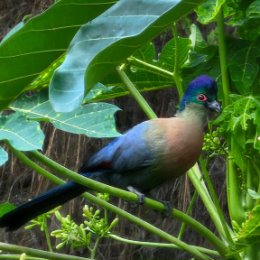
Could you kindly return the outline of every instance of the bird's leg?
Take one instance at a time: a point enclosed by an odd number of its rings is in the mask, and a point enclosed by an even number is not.
[[[144,203],[145,195],[138,190],[132,186],[127,186],[127,190],[134,193],[138,196],[138,203],[139,205],[143,205]],[[166,217],[167,217],[171,216],[172,212],[172,207],[170,202],[168,201],[161,200],[155,199],[161,202],[165,207],[165,210],[162,214]]]
[[[131,186],[127,186],[127,190],[134,193],[138,196],[138,203],[139,205],[143,205],[144,203],[144,201],[145,195],[139,191],[135,188]]]

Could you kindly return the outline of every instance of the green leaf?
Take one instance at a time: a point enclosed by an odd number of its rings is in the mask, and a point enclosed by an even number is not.
[[[220,9],[225,2],[225,0],[207,0],[197,8],[196,12],[198,16],[198,21],[202,23],[203,24],[207,24],[213,21],[215,21],[214,20]]]
[[[98,82],[112,71],[136,50],[142,46],[145,42],[148,42],[164,29],[181,17],[194,9],[202,0],[191,1],[187,0],[180,1],[172,0],[151,1],[149,0],[121,0],[97,18],[83,26],[81,28],[74,38],[64,62],[55,72],[50,85],[50,98],[55,110],[67,112],[77,108],[81,103],[84,96],[85,84],[88,91]]]
[[[219,117],[215,121],[215,123],[221,125],[228,132],[233,132],[237,130],[239,128],[244,131],[248,130],[248,124],[250,124],[250,120],[256,124],[259,124],[258,120],[256,120],[256,112],[260,110],[260,97],[256,96],[248,95],[250,96],[246,96],[234,95],[234,94],[230,96],[231,100],[231,101],[230,105],[226,106]],[[231,113],[232,114],[232,118],[230,118]],[[255,119],[254,121],[252,120]]]
[[[124,69],[128,76],[138,89],[141,92],[163,89],[171,87],[175,84],[173,80],[173,76],[170,76],[162,73],[160,70],[152,69],[146,65],[151,65],[157,68],[164,69],[169,68],[173,69],[173,57],[171,58],[167,57],[166,52],[170,55],[174,55],[174,50],[170,51],[170,47],[173,48],[173,41],[171,41],[167,48],[167,52],[162,51],[163,55],[164,56],[160,56],[160,60],[155,60],[156,54],[155,47],[153,43],[149,43],[140,48],[127,60],[131,63]],[[129,94],[129,91],[125,87],[117,73],[111,73],[102,80],[102,84],[100,83],[97,84],[89,91],[84,99],[84,103],[88,102],[99,101],[110,99],[122,96]]]
[[[257,192],[251,189],[248,189],[248,195],[249,193],[250,197],[253,197],[251,198],[258,200],[256,199],[260,199],[260,193]]]
[[[172,39],[165,45],[160,55],[158,65],[167,70],[172,71],[174,70],[175,60],[175,55],[176,48],[175,43],[175,39]],[[188,54],[191,46],[191,42],[189,38],[178,37],[177,41],[178,51],[178,62],[177,67],[180,68],[183,66],[188,58]]]
[[[192,68],[197,66],[200,65],[206,64],[212,57],[216,56],[216,50],[215,46],[209,46],[205,40],[204,40],[200,31],[198,27],[194,24],[192,24],[191,27],[191,33],[189,37],[189,38],[191,42],[191,46],[188,58],[185,63],[184,66],[186,68]]]
[[[23,113],[29,118],[35,120],[51,122],[55,127],[61,130],[72,133],[77,134],[83,134],[92,137],[115,137],[121,135],[115,130],[114,113],[120,109],[112,104],[102,103],[94,103],[82,106],[72,112],[68,113],[58,113],[54,111],[48,99],[48,96],[46,92],[43,92],[36,95],[30,97],[25,95],[21,97],[11,105],[11,108],[16,111]]]
[[[23,21],[19,23],[8,32],[4,37],[1,42],[1,44],[11,37],[13,35],[19,31],[25,24],[25,22]]]
[[[26,89],[26,91],[31,90],[37,89],[40,90],[41,88],[48,87],[49,83],[54,72],[57,67],[61,65],[65,58],[65,55],[63,55],[54,61],[44,70],[30,83]]]
[[[112,1],[106,0],[60,0],[40,15],[32,18],[5,40],[1,42],[0,47],[0,111],[4,108],[22,92],[26,89],[27,85],[31,83],[40,73],[67,51],[68,45],[81,25],[95,18],[116,2],[116,0]]]
[[[0,166],[2,166],[8,159],[8,154],[1,146],[0,148]]]
[[[236,238],[239,243],[256,243],[260,241],[260,205],[257,205],[253,210],[247,213],[247,218],[245,222],[243,223],[242,224],[239,230],[236,235]]]
[[[129,94],[129,92],[124,86],[122,82],[118,77],[119,76],[115,73],[101,81],[107,85],[99,83],[97,84],[88,92],[83,101],[83,103],[95,102],[99,101],[110,100],[119,97],[124,96]],[[164,77],[145,71],[135,67],[136,66],[132,66],[126,70],[127,73],[132,82],[133,82],[140,92],[143,92],[168,88],[173,86],[174,84],[173,80],[164,78]]]
[[[246,11],[246,14],[248,18],[260,18],[260,4],[259,0],[255,0],[254,2],[250,4],[250,5]]]
[[[252,161],[255,156],[258,158],[260,149],[260,97],[251,95],[247,96],[231,95],[230,98],[231,103],[227,106],[225,108],[215,122],[215,124],[220,125],[224,131],[223,132],[227,139],[231,145],[232,149],[230,152],[235,162],[239,167],[242,171],[242,172],[246,174],[245,170],[247,166],[246,165]]]
[[[225,16],[228,17],[227,24],[236,27],[237,32],[240,37],[244,39],[251,40],[255,40],[259,37],[260,33],[259,31],[260,21],[260,14],[259,7],[260,5],[258,0],[253,1],[253,0],[234,1],[230,0],[225,2],[227,7],[225,10]]]
[[[253,84],[256,79],[257,75],[259,71],[259,64],[256,58],[260,56],[259,48],[258,47],[258,43],[253,42],[239,41],[235,41],[230,43],[228,61],[228,66],[230,73],[231,78],[236,88],[239,92],[241,94],[249,93],[251,91]]]
[[[1,217],[8,212],[14,209],[15,207],[13,204],[9,203],[3,203],[1,204],[0,205],[0,217]]]
[[[188,58],[182,68],[183,82],[185,86],[192,80],[199,75],[206,74],[214,78],[218,81],[220,72],[219,64],[218,51],[218,47],[214,45],[209,45],[203,38],[201,33],[199,29],[196,25],[192,24],[191,27],[191,33],[189,37],[191,43],[190,50],[188,54]],[[219,89],[221,90],[221,82],[218,82]]]
[[[44,135],[40,128],[40,126],[38,122],[29,121],[22,115],[18,113],[14,113],[8,116],[4,116],[0,117],[0,140],[7,140],[15,149],[23,151],[29,151],[33,150],[42,149],[44,139]]]
[[[256,101],[255,106],[255,113],[251,116],[253,116],[253,121],[256,126],[256,133],[254,139],[254,148],[258,150],[260,153],[260,98],[259,98],[254,101]]]
[[[191,42],[191,46],[193,50],[197,51],[198,49],[202,49],[207,47],[207,44],[205,40],[204,40],[200,30],[199,29],[195,24],[192,24],[190,29],[191,31],[189,38]]]

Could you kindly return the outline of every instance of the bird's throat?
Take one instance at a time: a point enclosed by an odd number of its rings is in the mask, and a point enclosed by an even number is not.
[[[180,112],[178,112],[176,113],[176,117],[183,118],[189,120],[202,127],[203,128],[207,125],[208,121],[208,113],[207,108],[204,107],[200,105],[193,103],[194,104],[190,104],[186,105],[185,109]]]

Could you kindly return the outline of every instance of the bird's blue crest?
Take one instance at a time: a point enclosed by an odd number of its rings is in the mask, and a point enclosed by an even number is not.
[[[217,99],[217,92],[218,90],[216,82],[214,79],[206,75],[201,75],[189,83],[182,99],[180,103],[180,106],[178,111],[180,112],[184,110],[186,105],[191,102],[195,102],[196,104],[196,98],[197,94],[202,93],[207,95],[210,99],[215,100]]]

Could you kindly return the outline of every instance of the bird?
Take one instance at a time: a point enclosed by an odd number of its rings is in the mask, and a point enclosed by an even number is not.
[[[174,179],[186,173],[197,161],[202,149],[204,132],[210,115],[219,113],[222,110],[217,98],[218,88],[215,80],[207,75],[201,75],[191,81],[188,85],[175,115],[169,118],[158,118],[145,121],[138,124],[120,136],[113,140],[92,156],[84,163],[79,172],[84,176],[109,185],[143,194],[171,179]],[[64,184],[57,186],[50,190],[4,214],[0,219],[0,227],[10,231],[16,230],[32,219],[78,196],[89,189],[86,187],[72,181],[69,181]]]

